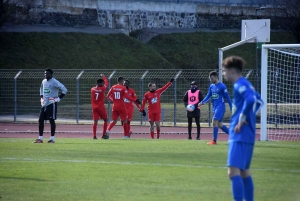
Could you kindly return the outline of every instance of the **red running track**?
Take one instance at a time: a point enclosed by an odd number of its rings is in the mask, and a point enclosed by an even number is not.
[[[28,124],[0,123],[0,138],[38,138],[38,124]],[[92,138],[92,125],[77,125],[61,124],[57,124],[56,133],[56,137],[61,138]],[[187,127],[161,127],[161,139],[187,139]],[[148,126],[130,126],[133,133],[130,138],[150,138]],[[120,126],[114,126],[111,131],[110,138],[123,138],[123,128]],[[201,128],[201,140],[212,140],[212,128]],[[50,124],[45,124],[44,134],[45,138],[50,136]],[[229,136],[222,132],[218,135],[218,140],[227,140]],[[101,137],[102,129],[102,125],[98,125],[98,137]],[[196,137],[195,133],[196,129],[194,126],[192,131],[194,140]],[[255,138],[259,139],[259,134],[257,134]]]

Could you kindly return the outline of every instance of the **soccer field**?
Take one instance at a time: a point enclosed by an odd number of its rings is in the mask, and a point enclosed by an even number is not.
[[[64,138],[53,144],[33,144],[30,139],[18,138],[0,138],[0,150],[1,154],[0,161],[0,200],[75,200],[136,201],[150,201],[154,200],[169,201],[184,200],[223,201],[232,200],[230,183],[227,174],[226,164],[227,154],[227,142],[221,142],[216,146],[208,146],[205,141],[172,140],[124,139],[96,140],[88,139]],[[300,142],[257,142],[252,165],[252,171],[255,184],[255,200],[262,201],[293,201],[300,200]]]

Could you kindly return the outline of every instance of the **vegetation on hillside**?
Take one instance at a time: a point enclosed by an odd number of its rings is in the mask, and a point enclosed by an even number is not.
[[[216,69],[218,65],[218,48],[240,41],[240,33],[200,32],[195,33],[173,34],[160,35],[155,37],[147,44],[141,43],[135,39],[122,34],[102,35],[74,33],[0,33],[0,69],[39,69],[47,67],[65,69],[140,69],[156,69],[161,68],[165,69],[176,68],[197,68]],[[223,57],[234,54],[241,56],[246,59],[249,68],[255,67],[255,44],[249,43],[225,52]],[[271,43],[294,43],[297,41],[291,33],[281,32],[275,32],[271,34]]]

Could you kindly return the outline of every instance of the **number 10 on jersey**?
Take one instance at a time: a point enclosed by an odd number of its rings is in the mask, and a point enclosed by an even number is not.
[[[120,99],[120,92],[114,92],[115,99]]]

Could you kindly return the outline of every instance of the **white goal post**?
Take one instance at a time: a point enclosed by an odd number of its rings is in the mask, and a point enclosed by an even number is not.
[[[262,45],[261,64],[261,96],[266,105],[261,110],[260,140],[279,140],[296,141],[300,140],[300,44],[269,44],[267,45]]]

